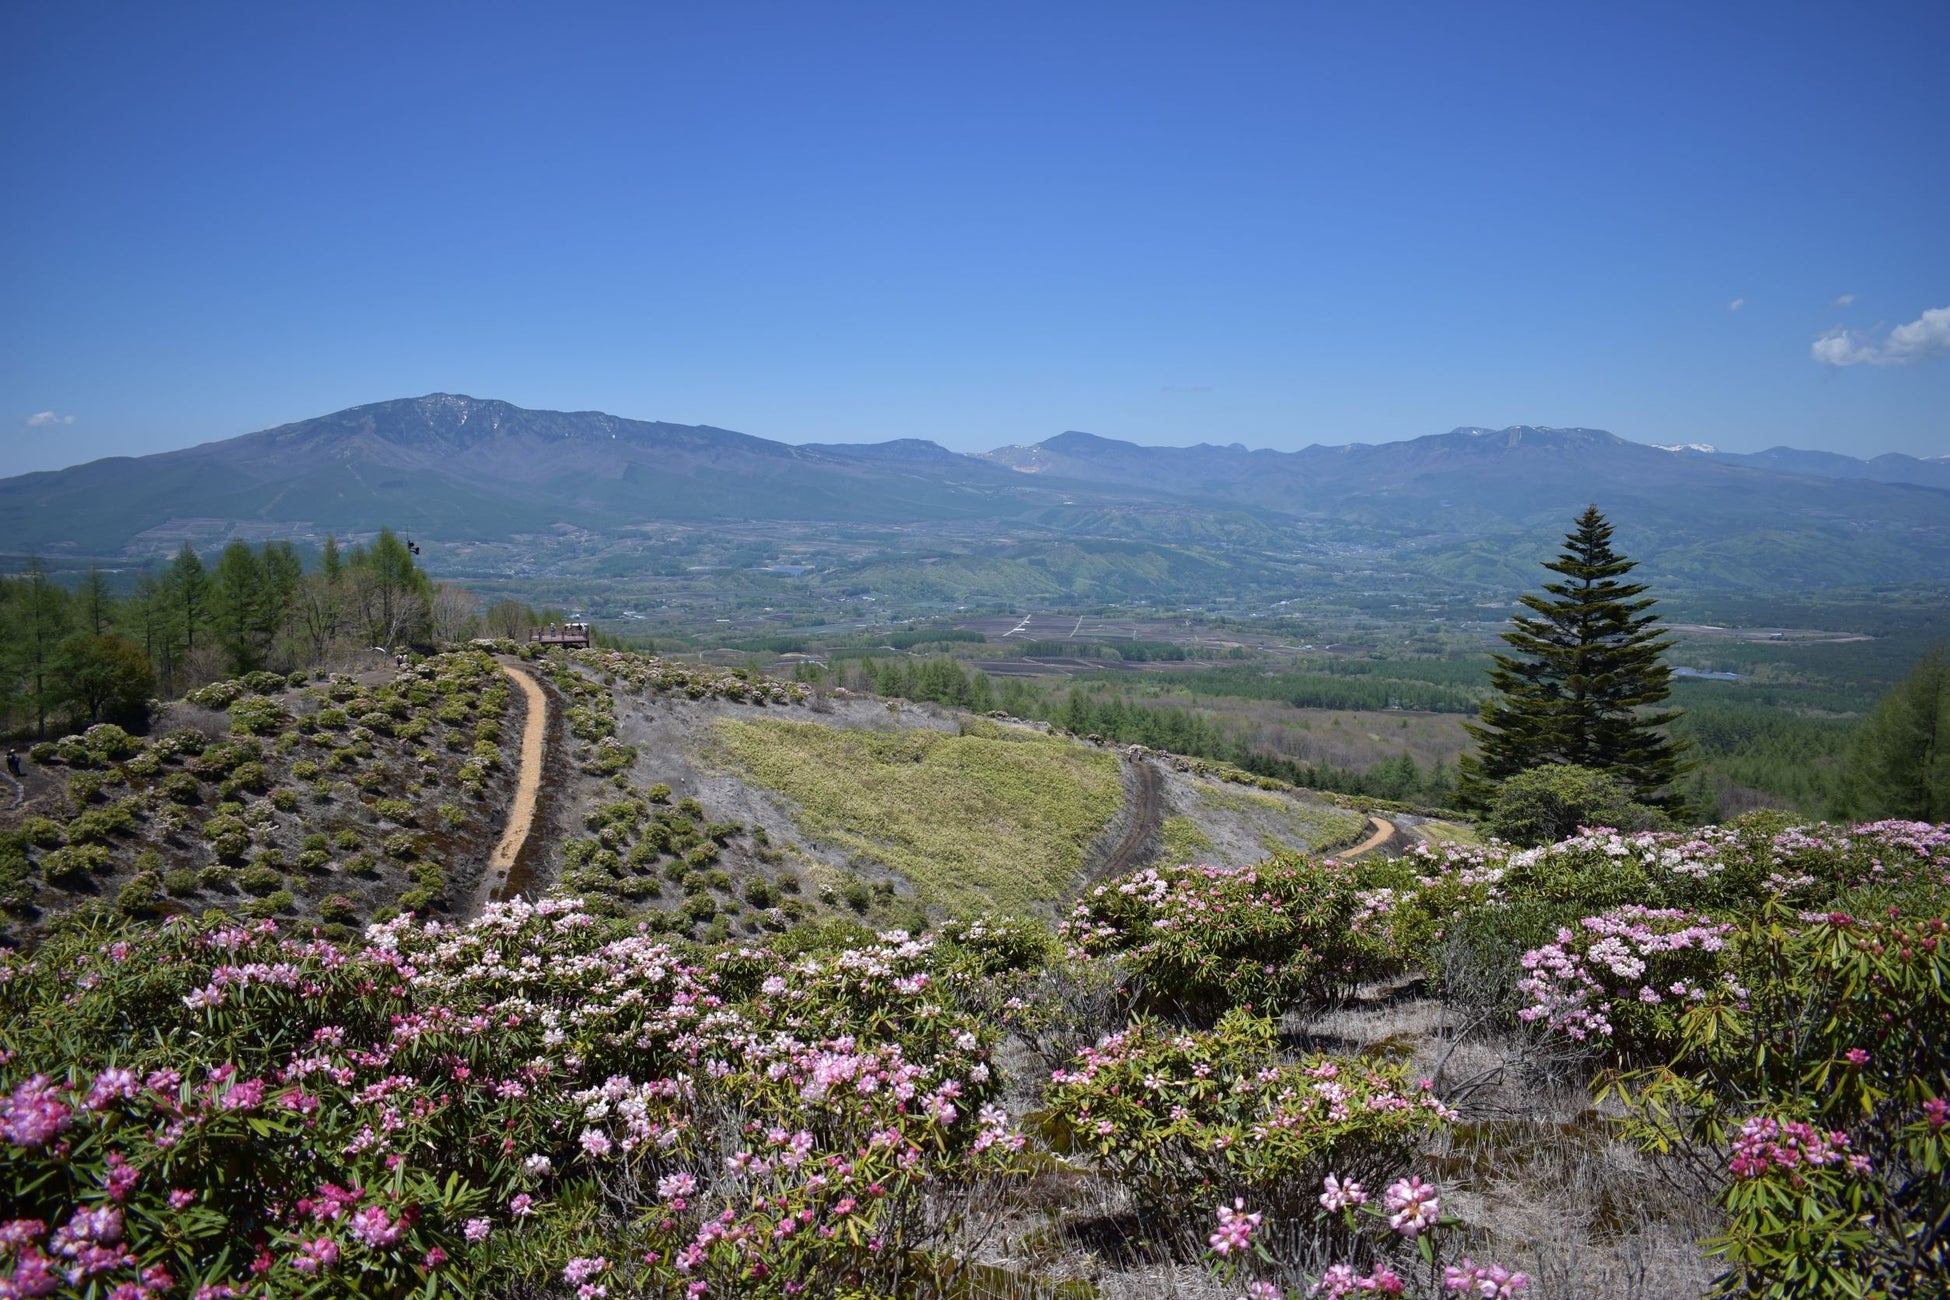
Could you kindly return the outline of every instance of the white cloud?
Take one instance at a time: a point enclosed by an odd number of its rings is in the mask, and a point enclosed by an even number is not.
[[[1832,366],[1870,365],[1902,365],[1950,355],[1950,307],[1925,310],[1917,320],[1892,328],[1885,337],[1878,339],[1870,332],[1850,330],[1838,327],[1820,336],[1811,346],[1811,356],[1819,363]]]
[[[72,425],[75,421],[75,417],[71,414],[62,415],[50,410],[36,413],[27,418],[26,423],[29,427],[43,427],[53,425]]]
[[[1731,312],[1739,312],[1744,306],[1747,300],[1743,297],[1736,297],[1727,304],[1727,310]]]
[[[1838,309],[1847,307],[1855,301],[1856,295],[1852,293],[1844,293],[1833,300],[1830,305],[1830,309]]]

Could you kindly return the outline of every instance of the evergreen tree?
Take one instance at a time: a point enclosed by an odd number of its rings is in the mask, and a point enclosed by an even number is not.
[[[167,571],[165,579],[173,595],[179,617],[177,626],[182,635],[182,644],[185,657],[195,649],[197,631],[206,626],[209,618],[210,580],[202,561],[190,543],[185,541]]]
[[[95,563],[91,563],[76,592],[81,624],[90,635],[100,638],[110,632],[115,610],[115,602],[106,577]]]
[[[1679,714],[1655,709],[1669,694],[1669,670],[1660,659],[1671,643],[1660,630],[1644,585],[1619,581],[1636,565],[1611,548],[1612,527],[1594,505],[1581,514],[1558,559],[1544,566],[1564,580],[1544,583],[1544,595],[1525,595],[1521,602],[1535,617],[1518,616],[1503,638],[1516,653],[1495,655],[1490,680],[1496,694],[1482,706],[1480,723],[1465,724],[1480,752],[1462,758],[1462,797],[1472,806],[1487,806],[1498,784],[1524,770],[1552,764],[1571,764],[1615,776],[1638,802],[1674,811],[1682,802],[1673,782],[1686,768],[1677,745],[1661,730]]]
[[[1880,817],[1897,817],[1934,822],[1950,819],[1950,680],[1950,657],[1941,645],[1925,655],[1902,681],[1883,696],[1857,733],[1851,749],[1848,798],[1852,814]]]

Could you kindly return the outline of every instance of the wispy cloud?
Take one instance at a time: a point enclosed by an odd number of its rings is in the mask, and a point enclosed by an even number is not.
[[[26,421],[27,426],[35,428],[57,425],[72,425],[75,421],[75,416],[71,414],[58,414],[52,410],[35,413],[29,416]]]
[[[1743,297],[1736,297],[1727,304],[1727,310],[1730,312],[1739,312],[1744,306],[1747,300]]]
[[[1897,326],[1879,339],[1870,331],[1856,331],[1838,327],[1820,336],[1810,348],[1813,359],[1828,366],[1873,365],[1903,365],[1950,355],[1950,306],[1925,310],[1916,321]]]
[[[1855,293],[1844,293],[1835,298],[1829,305],[1831,309],[1838,309],[1848,307],[1855,301],[1856,297]]]

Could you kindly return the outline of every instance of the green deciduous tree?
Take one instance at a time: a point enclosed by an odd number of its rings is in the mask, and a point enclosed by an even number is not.
[[[148,656],[139,645],[117,635],[94,636],[83,629],[61,643],[55,664],[60,698],[90,724],[105,720],[140,721],[147,700],[156,688],[156,676]]]
[[[429,630],[432,581],[418,568],[408,547],[389,529],[383,529],[371,545],[354,549],[346,559],[358,621],[368,644],[391,651],[397,646],[426,638]]]
[[[208,627],[211,579],[192,545],[185,541],[166,573],[165,582],[173,597],[177,615],[176,623],[185,657],[195,649],[198,632]]]
[[[1636,564],[1611,549],[1612,527],[1594,505],[1579,517],[1558,558],[1544,566],[1562,579],[1544,583],[1544,595],[1525,595],[1521,602],[1533,615],[1516,617],[1503,638],[1515,653],[1495,655],[1490,680],[1496,694],[1482,706],[1479,723],[1465,724],[1479,751],[1462,759],[1462,797],[1473,806],[1488,806],[1499,783],[1529,768],[1567,763],[1616,777],[1635,801],[1671,811],[1682,803],[1673,783],[1688,765],[1663,729],[1678,713],[1656,709],[1669,695],[1669,670],[1660,659],[1671,643],[1660,630],[1644,585],[1620,581]]]
[[[1934,822],[1950,819],[1950,654],[1941,645],[1924,656],[1901,682],[1885,694],[1858,731],[1851,747],[1847,795],[1850,813],[1879,817],[1901,817]]]
[[[0,696],[33,720],[36,735],[45,735],[48,712],[60,703],[56,682],[57,649],[72,625],[69,593],[53,582],[39,558],[30,558],[22,576],[6,581],[0,595],[0,655]]]

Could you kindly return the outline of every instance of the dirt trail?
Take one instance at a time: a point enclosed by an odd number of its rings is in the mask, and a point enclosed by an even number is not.
[[[1359,844],[1346,852],[1334,855],[1343,861],[1366,854],[1380,848],[1396,835],[1396,828],[1393,823],[1379,817],[1369,817],[1369,824],[1377,829]]]
[[[1161,777],[1158,771],[1146,758],[1129,759],[1130,799],[1122,817],[1122,833],[1105,854],[1093,861],[1086,860],[1086,874],[1093,879],[1115,876],[1139,869],[1147,864],[1156,851],[1162,829]]]
[[[499,893],[529,836],[542,777],[548,719],[547,700],[541,688],[528,673],[503,663],[502,669],[524,693],[527,705],[522,737],[518,781],[504,831],[462,916],[475,917]]]

